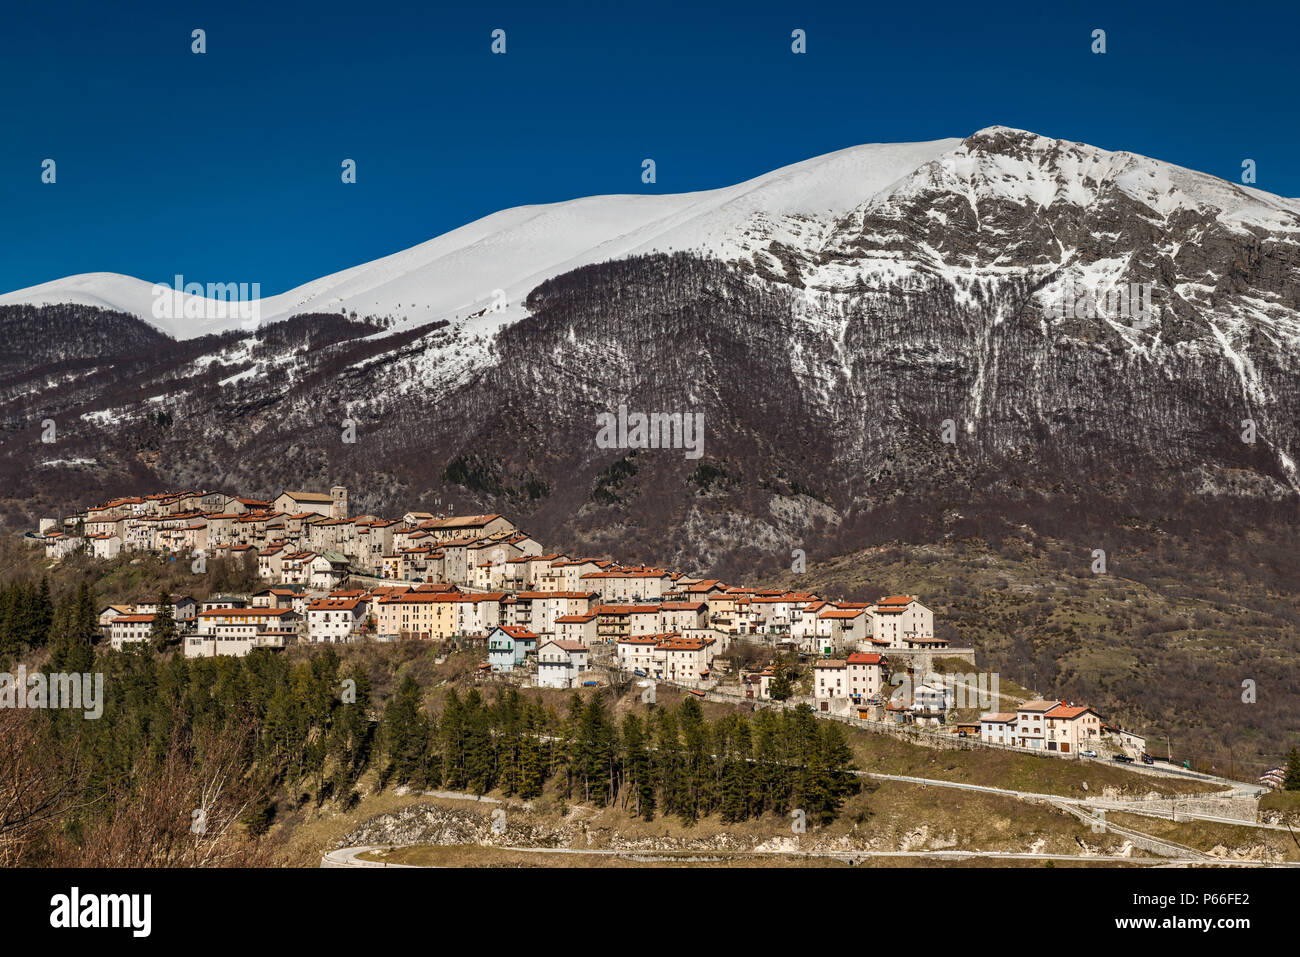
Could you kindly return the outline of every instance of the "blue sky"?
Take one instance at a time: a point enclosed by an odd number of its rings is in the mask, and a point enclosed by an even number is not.
[[[1020,2],[999,4],[818,2],[489,4],[237,3],[10,4],[0,43],[0,292],[90,270],[122,272],[153,281],[260,282],[263,295],[411,246],[500,208],[600,193],[694,190],[726,185],[783,165],[854,144],[959,137],[995,123],[1143,154],[1237,180],[1245,157],[1257,161],[1259,188],[1300,197],[1300,131],[1294,63],[1300,17],[1293,4]],[[507,54],[490,54],[491,30],[507,30]],[[1090,53],[1092,29],[1107,30],[1107,54]],[[790,53],[794,28],[807,30],[808,54]],[[194,28],[207,30],[207,54],[189,52]],[[339,181],[345,157],[359,164],[355,186]],[[44,158],[57,162],[57,184],[39,181]],[[656,160],[657,183],[641,183],[641,160]]]

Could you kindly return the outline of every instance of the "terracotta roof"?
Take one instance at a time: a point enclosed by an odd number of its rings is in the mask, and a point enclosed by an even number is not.
[[[849,664],[857,664],[872,665],[881,663],[885,660],[882,655],[874,653],[852,653],[847,660]]]
[[[1087,713],[1097,714],[1092,708],[1085,706],[1072,706],[1062,702],[1046,713],[1046,717],[1054,719],[1060,718],[1061,719],[1071,720],[1079,717]]]
[[[363,601],[359,598],[330,597],[314,600],[308,606],[308,611],[353,610]]]
[[[658,642],[657,647],[667,651],[697,651],[713,643],[713,639],[706,639],[682,637],[675,635],[667,635]]]
[[[630,635],[619,639],[619,645],[658,645],[660,640],[668,635]],[[676,631],[671,633],[676,636]]]
[[[499,629],[514,638],[523,640],[530,639],[538,639],[538,635],[525,628],[517,626],[499,626]]]

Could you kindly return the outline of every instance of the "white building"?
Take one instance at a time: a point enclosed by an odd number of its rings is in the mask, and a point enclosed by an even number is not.
[[[814,697],[818,699],[827,699],[848,696],[848,674],[847,661],[840,659],[825,659],[814,663]]]
[[[554,633],[562,640],[579,642],[589,649],[597,643],[597,617],[593,614],[561,615],[553,620]]]
[[[1013,713],[991,713],[980,716],[980,739],[987,743],[1011,746],[1016,746],[1016,731],[1017,715]]]
[[[1043,750],[1045,746],[1046,730],[1046,713],[1059,705],[1059,701],[1036,700],[1022,703],[1017,710],[1016,735],[1016,746],[1033,750]]]
[[[934,639],[934,623],[933,612],[920,603],[916,596],[901,595],[882,598],[873,607],[871,617],[871,638],[878,643],[888,642],[889,647],[898,648],[915,647],[915,642],[928,642]]]
[[[629,671],[641,671],[648,675],[654,675],[657,661],[656,649],[660,640],[678,636],[674,634],[645,634],[627,636],[617,639],[617,659],[620,668]]]
[[[110,627],[110,643],[113,650],[120,651],[125,643],[148,641],[155,617],[153,614],[132,614],[112,619]]]
[[[88,537],[93,557],[101,559],[113,559],[120,553],[122,546],[122,540],[118,535],[102,534],[100,535],[92,535]]]
[[[311,643],[346,643],[358,637],[363,633],[369,603],[358,597],[328,597],[312,601],[307,607],[307,637]]]
[[[846,661],[847,692],[852,697],[869,698],[880,694],[884,687],[888,662],[882,655],[875,653],[859,653],[850,654]]]
[[[573,688],[588,669],[588,649],[579,642],[553,639],[539,646],[537,654],[537,687]]]

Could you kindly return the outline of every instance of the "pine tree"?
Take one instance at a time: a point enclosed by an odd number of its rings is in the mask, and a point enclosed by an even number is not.
[[[355,700],[339,703],[330,732],[330,754],[334,762],[333,793],[341,799],[347,800],[357,780],[369,761],[375,728],[370,718],[370,683],[365,669],[358,667],[349,672],[349,677],[355,684]]]
[[[712,800],[713,762],[710,753],[710,735],[698,699],[689,695],[679,706],[679,720],[684,748],[684,804],[680,811],[686,823],[693,823],[709,812]]]
[[[627,714],[624,719],[622,731],[623,755],[623,764],[627,777],[628,792],[625,802],[632,801],[633,814],[646,820],[653,820],[656,806],[655,789],[651,754],[647,745],[646,731],[639,717],[634,714]]]
[[[465,775],[466,785],[474,794],[481,795],[486,793],[494,787],[493,771],[495,762],[489,716],[478,689],[474,687],[465,697]]]
[[[423,711],[421,690],[414,677],[408,674],[403,680],[397,691],[386,704],[383,717],[385,748],[389,758],[393,779],[399,784],[424,785],[425,756],[428,752],[429,722]]]
[[[545,730],[545,714],[540,702],[525,708],[523,734],[521,746],[518,792],[520,797],[526,800],[538,797],[542,794],[547,774],[547,760],[542,736]]]
[[[656,745],[655,765],[660,792],[665,813],[681,815],[686,809],[689,802],[689,787],[686,779],[681,744],[676,717],[671,710],[660,711],[655,737]]]
[[[460,790],[465,787],[466,777],[465,750],[465,724],[464,707],[454,687],[448,692],[439,721],[438,735],[442,753],[442,777],[444,785],[453,790]]]
[[[48,578],[43,576],[35,596],[32,617],[33,621],[32,628],[33,647],[46,645],[53,619],[53,603]],[[96,626],[98,621],[96,616]]]
[[[1289,791],[1300,791],[1300,749],[1293,746],[1289,753],[1283,780],[1283,789]]]
[[[151,628],[149,640],[152,648],[156,651],[160,652],[177,640],[178,635],[174,617],[174,611],[171,596],[164,590],[158,597],[157,608]]]
[[[17,632],[15,607],[17,588],[16,584],[7,584],[0,587],[0,667],[7,668],[22,650],[20,639]]]
[[[507,795],[518,793],[522,774],[524,719],[525,715],[525,703],[518,690],[512,687],[499,703],[498,714],[498,764],[497,775],[500,789]]]
[[[68,596],[56,606],[54,619],[50,632],[51,654],[47,669],[53,673],[85,673],[91,670],[94,660],[94,653],[91,643],[97,630],[93,608],[87,585],[83,583],[75,596]],[[85,609],[88,604],[91,609],[89,626],[86,621]]]

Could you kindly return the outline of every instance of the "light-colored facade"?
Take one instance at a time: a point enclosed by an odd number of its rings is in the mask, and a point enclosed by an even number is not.
[[[498,626],[488,634],[488,659],[492,672],[508,673],[524,665],[528,654],[537,650],[539,636],[525,628],[513,626]]]
[[[1032,750],[1045,750],[1046,732],[1046,713],[1059,705],[1057,701],[1034,700],[1022,703],[1017,710],[1016,735],[1016,746]]]
[[[307,640],[312,643],[345,643],[363,636],[367,618],[368,602],[358,597],[329,597],[312,601],[307,607]]]
[[[537,683],[538,687],[559,688],[571,688],[580,682],[588,667],[588,649],[579,642],[552,639],[539,646],[537,653]]]
[[[1099,715],[1090,708],[1062,702],[1045,714],[1045,745],[1047,750],[1065,753],[1077,753],[1082,750],[1095,748],[1101,739],[1101,721]]]
[[[131,614],[113,619],[110,626],[110,644],[114,651],[122,651],[124,644],[148,641],[155,617],[153,614]]]
[[[1017,746],[1016,730],[1017,714],[1004,712],[985,714],[980,717],[980,739],[987,743],[1009,746]]]

